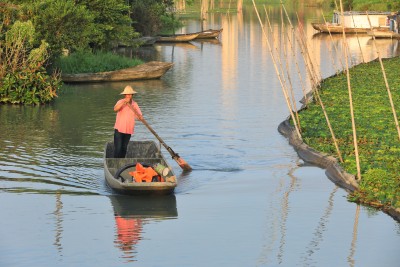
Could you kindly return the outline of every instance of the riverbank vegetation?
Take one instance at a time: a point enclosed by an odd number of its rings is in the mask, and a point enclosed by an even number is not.
[[[88,51],[79,51],[81,52],[76,52],[68,56],[62,56],[58,58],[55,62],[55,67],[63,73],[69,74],[102,72],[133,67],[141,64],[144,62],[142,60],[135,58],[131,58],[120,56],[116,54],[109,52],[102,52],[102,51],[93,53]]]
[[[344,0],[343,2],[343,6],[344,10],[351,11],[349,10],[362,11],[398,11],[400,8],[400,2],[398,1],[392,1],[372,0]],[[339,6],[339,0],[330,0],[330,5],[332,8],[336,8],[336,5]]]
[[[0,103],[38,104],[48,102],[56,96],[56,91],[61,87],[61,82],[57,73],[57,64],[69,72],[74,72],[82,70],[94,72],[118,69],[137,65],[141,62],[110,55],[109,51],[121,44],[126,45],[134,45],[133,39],[142,35],[155,34],[166,28],[176,27],[178,25],[171,14],[174,0],[144,0],[140,1],[110,0],[84,0],[80,1],[66,0],[50,0],[36,1],[20,0],[0,2]],[[62,54],[71,54],[71,58],[67,60]],[[89,66],[88,61],[94,62]]]
[[[395,123],[394,117],[379,62],[375,61],[367,64],[361,64],[350,69],[351,84],[353,95],[354,112],[361,171],[360,189],[350,195],[350,200],[377,206],[392,206],[400,209],[400,142]],[[352,130],[346,74],[342,73],[322,81],[320,94],[326,109],[343,158],[342,166],[347,172],[356,175],[357,173]],[[320,105],[314,101],[306,109],[299,113],[302,133],[304,142],[317,150],[336,156],[337,154],[332,138]],[[400,117],[400,77],[398,69],[400,58],[396,58],[384,60],[384,64],[397,116]]]

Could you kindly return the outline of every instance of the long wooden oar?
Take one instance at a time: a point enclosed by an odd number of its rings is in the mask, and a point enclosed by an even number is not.
[[[181,168],[185,171],[191,171],[192,169],[187,162],[176,153],[172,150],[172,148],[167,145],[159,136],[154,130],[147,122],[143,117],[144,116],[140,116],[136,110],[131,106],[133,105],[128,104],[128,105],[130,108],[139,119],[159,141],[166,149]]]

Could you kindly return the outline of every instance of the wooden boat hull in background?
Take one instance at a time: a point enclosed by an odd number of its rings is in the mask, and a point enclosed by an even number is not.
[[[152,61],[133,67],[114,71],[93,73],[67,74],[62,74],[61,77],[62,81],[68,83],[100,82],[117,81],[129,81],[136,80],[157,79],[166,73],[173,65],[173,63],[156,61]]]
[[[198,32],[199,35],[194,39],[209,39],[216,38],[220,35],[223,30],[224,29],[216,30],[208,29],[210,30],[201,31],[203,32]]]
[[[318,31],[325,33],[333,33],[331,34],[342,33],[343,31],[343,29],[341,25],[335,24],[315,23],[311,23],[313,28]],[[347,28],[345,27],[344,29],[345,33],[351,34],[354,33],[368,33],[366,32],[370,29],[366,28]]]
[[[197,33],[192,33],[190,34],[184,34],[168,35],[164,35],[158,36],[158,38],[156,42],[188,42],[195,39],[199,34]]]

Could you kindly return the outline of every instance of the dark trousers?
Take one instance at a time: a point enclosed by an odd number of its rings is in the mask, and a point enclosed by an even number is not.
[[[131,135],[118,132],[115,128],[114,135],[114,158],[123,158],[126,156],[127,148]]]

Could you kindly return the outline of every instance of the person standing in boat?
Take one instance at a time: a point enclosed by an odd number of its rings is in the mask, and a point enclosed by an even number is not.
[[[136,119],[142,120],[142,114],[140,109],[137,103],[133,99],[133,95],[137,93],[131,86],[127,85],[121,95],[125,95],[123,99],[118,100],[114,107],[114,111],[117,112],[115,125],[114,126],[114,158],[123,158],[126,156],[127,148],[130,138],[134,134],[135,120]],[[133,110],[136,110],[135,114]]]

